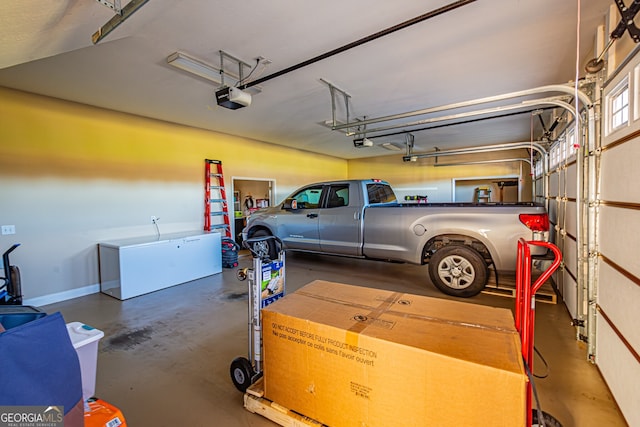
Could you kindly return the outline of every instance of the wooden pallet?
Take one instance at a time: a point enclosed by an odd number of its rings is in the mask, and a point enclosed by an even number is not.
[[[325,425],[315,420],[292,411],[265,398],[264,396],[263,379],[261,378],[254,384],[248,388],[244,396],[244,407],[249,411],[260,415],[272,421],[281,426],[290,427],[306,427],[310,426],[319,427],[326,427]]]
[[[509,297],[515,299],[516,293],[515,276],[508,276],[504,277],[500,276],[498,286],[493,278],[490,279],[482,293]],[[535,295],[536,301],[553,304],[557,304],[557,294],[550,279],[546,282],[543,285]],[[540,273],[533,272],[533,279],[538,278]]]

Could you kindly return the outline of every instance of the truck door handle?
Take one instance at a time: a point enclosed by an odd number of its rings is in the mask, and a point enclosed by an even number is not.
[[[310,213],[306,215],[309,218],[317,218],[318,216],[318,214],[316,213]]]

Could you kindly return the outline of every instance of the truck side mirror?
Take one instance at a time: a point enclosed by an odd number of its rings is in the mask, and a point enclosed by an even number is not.
[[[298,208],[298,204],[296,199],[292,198],[287,198],[283,203],[282,209],[289,210],[297,210]]]

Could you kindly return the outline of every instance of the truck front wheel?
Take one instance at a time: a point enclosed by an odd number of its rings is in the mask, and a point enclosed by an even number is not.
[[[487,265],[485,261],[479,253],[473,249],[463,245],[455,244],[451,244],[443,247],[437,250],[431,257],[429,261],[429,274],[432,281],[439,290],[446,294],[458,297],[471,297],[476,295],[482,291],[487,283],[488,277]]]
[[[277,249],[274,242],[264,241],[266,242],[262,242],[256,243],[256,246],[254,246],[254,251],[267,256],[272,260],[277,259],[278,255]],[[263,229],[259,229],[250,237],[254,238],[263,237],[272,236],[268,231]]]

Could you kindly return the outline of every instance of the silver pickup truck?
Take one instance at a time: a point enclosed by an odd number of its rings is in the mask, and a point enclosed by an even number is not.
[[[251,215],[243,232],[243,238],[273,235],[281,238],[285,249],[428,265],[430,279],[443,293],[460,297],[468,297],[478,294],[486,285],[490,267],[496,272],[515,271],[518,239],[535,240],[547,240],[549,221],[544,207],[531,203],[498,204],[494,203],[399,203],[390,185],[382,180],[346,180],[311,184],[298,189],[279,205],[257,211]],[[531,255],[539,255],[533,247]]]

